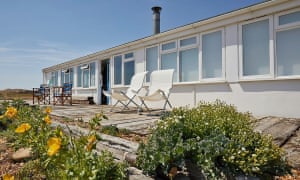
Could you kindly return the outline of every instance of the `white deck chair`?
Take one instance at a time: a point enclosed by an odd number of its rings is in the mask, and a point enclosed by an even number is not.
[[[170,91],[173,85],[173,77],[174,69],[169,69],[167,70],[161,70],[153,71],[151,74],[150,79],[150,83],[147,95],[145,96],[139,96],[139,99],[140,97],[142,103],[140,107],[141,108],[142,108],[143,104],[148,111],[149,111],[149,109],[147,105],[146,106],[145,101],[160,101],[164,100],[165,102],[163,108],[164,111],[166,108],[167,103],[171,109],[172,107],[172,106],[169,100]]]
[[[131,103],[132,103],[139,108],[139,106],[134,100],[134,99],[138,94],[141,89],[142,89],[146,74],[147,74],[147,72],[144,72],[140,73],[136,73],[131,79],[130,87],[128,88],[126,92],[122,91],[115,91],[111,93],[112,92],[104,91],[103,89],[103,94],[108,97],[111,97],[117,100],[117,101],[113,106],[110,111],[119,103],[120,103],[124,106],[122,110],[122,112],[125,108],[128,109],[129,109],[128,105]]]

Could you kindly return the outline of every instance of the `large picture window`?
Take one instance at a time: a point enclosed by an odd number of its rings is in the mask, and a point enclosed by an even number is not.
[[[223,36],[224,32],[221,28],[212,32],[212,31],[201,34],[201,43],[199,43],[199,36],[195,36],[174,40],[160,44],[158,50],[158,46],[149,47],[145,49],[146,55],[146,69],[149,73],[148,72],[149,76],[153,70],[160,69],[174,69],[174,73],[173,82],[198,82],[204,80],[220,79],[225,78],[224,65],[224,61],[225,54]]]
[[[113,66],[114,68],[114,85],[129,85],[132,77],[135,73],[135,66],[134,53],[130,52],[132,53],[127,53],[123,55],[120,55],[114,56]]]
[[[249,76],[266,75],[270,74],[270,55],[269,48],[270,50],[269,39],[270,38],[269,31],[270,33],[269,26],[269,19],[264,19],[266,20],[262,20],[255,22],[251,23],[242,25],[242,68],[243,76]]]

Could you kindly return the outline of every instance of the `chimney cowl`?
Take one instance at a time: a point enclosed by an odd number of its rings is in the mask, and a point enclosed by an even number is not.
[[[153,33],[156,34],[160,33],[160,12],[162,8],[158,6],[155,6],[151,8],[153,12]]]

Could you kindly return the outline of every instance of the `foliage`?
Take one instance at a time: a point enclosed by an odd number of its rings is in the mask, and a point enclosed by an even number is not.
[[[27,106],[21,103],[15,101],[12,103],[5,103],[0,110],[2,116],[0,121],[7,120],[6,127],[13,135],[12,139],[14,148],[27,147],[31,148],[34,160],[26,166],[20,172],[20,177],[28,177],[29,180],[34,176],[44,177],[47,179],[126,179],[125,169],[127,164],[115,162],[113,157],[110,152],[103,151],[99,153],[95,151],[97,140],[101,138],[96,132],[96,127],[100,125],[101,120],[108,118],[102,114],[98,114],[89,121],[89,133],[86,135],[82,135],[79,137],[73,137],[69,135],[71,131],[70,129],[64,129],[60,127],[53,128],[51,125],[51,107],[37,107]],[[33,173],[39,173],[43,175],[33,175]]]
[[[119,128],[113,125],[109,125],[107,126],[103,126],[100,131],[102,133],[114,136],[118,136],[119,138],[119,136],[129,134],[130,132],[129,130],[121,128]]]
[[[256,176],[272,176],[286,173],[286,169],[287,165],[284,159],[284,155],[280,148],[272,143],[271,137],[254,132],[251,117],[249,113],[240,113],[235,108],[220,101],[212,103],[201,102],[196,108],[181,108],[173,109],[169,115],[164,116],[155,129],[146,144],[141,144],[138,150],[138,155],[137,164],[145,173],[152,174],[157,173],[157,169],[163,169],[167,176],[171,167],[183,167],[186,158],[197,164],[206,178],[213,179],[223,179],[232,175],[237,175],[242,174]]]

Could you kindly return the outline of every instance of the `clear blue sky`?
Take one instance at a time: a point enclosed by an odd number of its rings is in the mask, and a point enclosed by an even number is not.
[[[151,7],[156,6],[162,6],[161,17],[161,31],[165,31],[204,19],[251,5],[262,2],[264,0],[0,0],[0,89],[15,88],[30,89],[33,87],[38,87],[42,82],[42,69],[57,64],[116,46],[125,43],[148,36],[152,35],[152,14]]]

